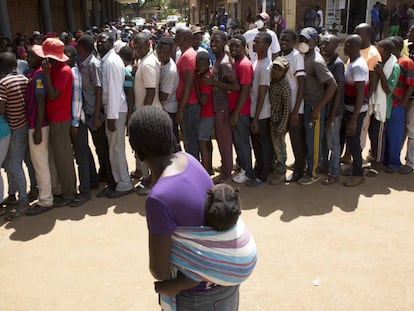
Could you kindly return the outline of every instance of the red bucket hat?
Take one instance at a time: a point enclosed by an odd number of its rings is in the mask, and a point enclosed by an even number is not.
[[[34,45],[32,48],[33,52],[40,57],[45,58],[51,58],[61,62],[65,62],[69,59],[64,53],[64,44],[58,39],[53,38],[49,38],[44,41],[42,45]]]

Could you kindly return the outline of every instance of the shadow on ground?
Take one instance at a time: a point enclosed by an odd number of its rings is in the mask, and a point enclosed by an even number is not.
[[[281,184],[276,186],[264,185],[254,188],[232,184],[239,187],[242,200],[242,210],[257,209],[257,214],[262,217],[266,217],[275,212],[281,211],[280,221],[289,222],[303,216],[323,215],[332,212],[335,206],[345,212],[354,212],[359,206],[359,200],[361,196],[370,197],[377,195],[389,195],[391,190],[414,192],[413,174],[406,175],[382,173],[374,178],[366,178],[366,183],[354,188],[343,187],[342,183],[345,177],[341,177],[341,182],[330,186],[324,186],[319,182],[306,186],[302,186],[296,183],[292,184]],[[95,217],[104,215],[112,211],[116,214],[121,214],[125,213],[132,214],[138,213],[141,217],[145,217],[145,197],[133,194],[117,199],[96,198],[77,208],[56,208],[49,212],[32,217],[22,216],[16,220],[8,223],[0,223],[4,227],[15,231],[10,236],[10,240],[21,241],[29,241],[52,231],[57,221],[80,221],[87,216]]]
[[[262,217],[266,217],[274,212],[281,211],[282,213],[280,217],[281,221],[288,222],[303,216],[323,215],[333,211],[334,206],[339,208],[344,212],[354,212],[359,206],[359,200],[361,196],[370,197],[377,195],[387,195],[391,193],[391,190],[398,191],[405,191],[414,192],[414,175],[387,174],[382,172],[379,176],[372,178],[366,178],[366,183],[355,187],[346,187],[342,184],[346,177],[341,177],[341,182],[326,187],[319,182],[307,186],[303,186],[296,183],[292,184],[282,184],[275,186],[265,185],[261,186],[260,191],[256,188],[240,187],[240,192],[242,200],[242,209],[246,210],[253,209],[257,209],[257,214]]]
[[[86,216],[95,217],[105,215],[112,211],[116,214],[120,214],[124,213],[133,214],[138,213],[141,217],[145,217],[145,198],[134,193],[118,199],[96,198],[96,193],[92,193],[93,199],[81,206],[76,208],[65,207],[61,208],[56,208],[46,213],[30,217],[26,216],[21,216],[15,220],[7,223],[1,220],[0,227],[5,226],[6,229],[14,230],[9,239],[17,241],[29,241],[43,235],[47,234],[52,231],[57,221],[78,221],[83,220]]]

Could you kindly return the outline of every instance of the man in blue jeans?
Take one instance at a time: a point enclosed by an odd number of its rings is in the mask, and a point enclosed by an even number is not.
[[[307,150],[306,163],[307,165],[306,174],[297,181],[302,185],[309,185],[319,180],[319,165],[321,154],[321,145],[324,132],[325,110],[325,106],[332,98],[337,88],[337,84],[334,78],[321,55],[315,49],[318,42],[318,33],[313,27],[306,27],[300,33],[298,50],[304,55],[304,60],[306,76],[304,95],[304,117],[305,137]]]
[[[17,207],[6,215],[6,220],[11,220],[20,214],[23,208],[28,207],[29,201],[26,190],[27,184],[22,165],[26,152],[28,144],[28,129],[24,96],[26,91],[28,79],[15,71],[17,64],[17,60],[14,54],[7,52],[0,53],[0,71],[7,75],[0,80],[0,105],[5,107],[4,112],[11,130],[10,143],[5,161],[5,166],[9,176],[13,179],[8,182],[14,182],[17,188],[19,194]]]
[[[330,185],[339,181],[340,169],[340,158],[341,154],[340,139],[340,132],[342,117],[344,110],[344,86],[345,82],[344,69],[344,64],[336,52],[339,42],[339,38],[334,35],[327,35],[322,38],[321,53],[327,63],[329,69],[333,75],[338,85],[338,87],[332,100],[328,103],[325,121],[325,137],[323,141],[322,162],[322,167],[328,170],[328,174],[322,181],[322,185]]]
[[[345,186],[352,187],[365,182],[364,172],[362,166],[362,151],[360,143],[360,136],[363,120],[368,110],[366,101],[364,99],[368,94],[368,88],[369,70],[365,61],[361,56],[359,51],[362,45],[362,41],[360,35],[351,35],[346,39],[344,49],[344,54],[349,56],[350,62],[347,67],[345,73],[345,110],[343,118],[343,123],[345,126],[344,130],[345,132],[343,136],[346,137],[346,141],[353,159],[352,164],[352,176],[349,176],[344,183]]]
[[[230,125],[232,126],[233,140],[237,156],[237,162],[241,168],[240,172],[232,178],[233,182],[239,183],[243,183],[254,177],[252,165],[252,160],[250,140],[250,104],[251,106],[250,90],[253,79],[253,68],[251,62],[244,53],[246,44],[246,40],[243,35],[237,34],[232,37],[229,43],[230,52],[235,61],[233,66],[240,84],[240,90],[229,93],[229,108],[231,112]]]

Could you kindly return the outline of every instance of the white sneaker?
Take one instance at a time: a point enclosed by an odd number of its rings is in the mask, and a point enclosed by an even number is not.
[[[232,178],[232,181],[236,183],[242,184],[246,182],[246,181],[250,179],[250,178],[245,175],[245,170],[241,169],[239,173]]]

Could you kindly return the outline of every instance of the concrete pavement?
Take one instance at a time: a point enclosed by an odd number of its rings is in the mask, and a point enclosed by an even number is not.
[[[240,310],[414,310],[414,228],[414,175],[383,174],[356,188],[347,188],[339,184],[324,186],[319,183],[308,186],[301,186],[297,184],[273,186],[267,185],[253,189],[240,185],[243,211],[242,216],[255,238],[258,247],[259,259],[255,272],[241,287]],[[24,216],[13,222],[0,225],[0,310],[11,311],[37,310],[41,311],[58,310],[159,310],[151,276],[148,271],[147,232],[143,197],[132,194],[120,199],[95,199],[78,208],[57,208],[45,214],[33,217]],[[128,150],[128,160],[132,169],[133,157]],[[289,151],[289,163],[293,158]],[[216,153],[214,162],[219,163]]]

